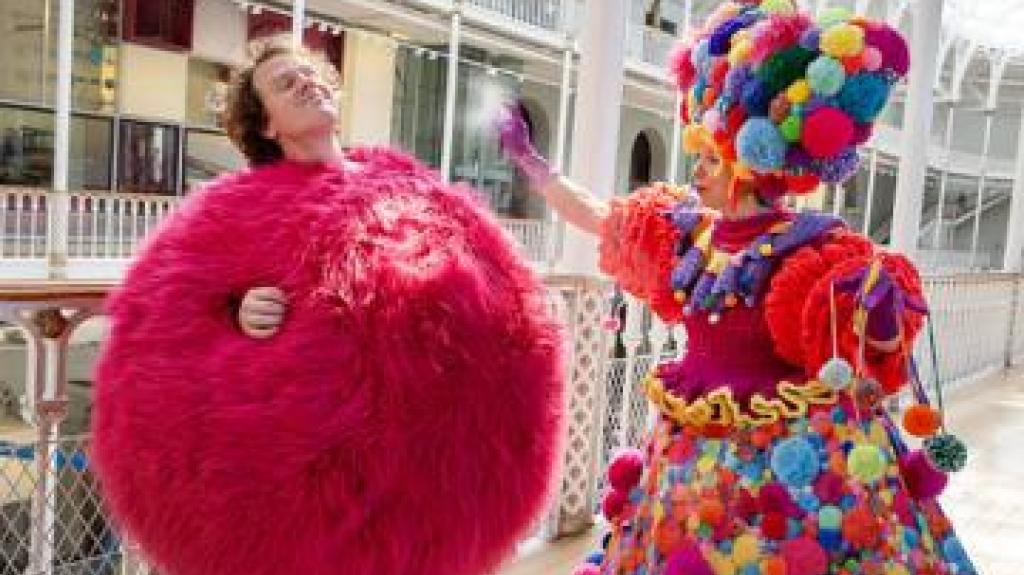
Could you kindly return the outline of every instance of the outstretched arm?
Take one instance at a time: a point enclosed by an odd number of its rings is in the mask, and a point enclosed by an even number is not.
[[[498,121],[498,127],[502,146],[510,159],[525,177],[531,190],[544,198],[555,212],[564,220],[582,231],[595,235],[600,233],[602,223],[608,214],[608,204],[583,188],[556,173],[552,168],[549,161],[542,156],[530,140],[527,127],[517,109],[507,106]]]

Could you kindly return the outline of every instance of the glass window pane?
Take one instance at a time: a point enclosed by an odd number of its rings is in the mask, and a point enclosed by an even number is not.
[[[54,113],[46,110],[0,106],[0,184],[31,186],[48,188],[52,186]],[[111,120],[106,118],[96,118],[73,115],[70,122],[68,180],[69,190],[106,190],[110,188]]]
[[[53,164],[53,116],[52,112],[3,106],[0,110],[0,184],[43,187],[51,187]]]
[[[187,133],[184,166],[186,191],[193,191],[199,185],[216,177],[221,174],[240,169],[246,166],[246,161],[224,134],[192,130]]]
[[[40,103],[51,101],[52,97],[43,85],[50,62],[43,57],[49,52],[49,45],[56,37],[47,35],[51,23],[56,23],[55,19],[47,19],[49,0],[3,0],[0,4],[0,98],[25,102]]]
[[[85,117],[73,116],[71,121],[69,142],[70,148],[68,184],[70,190],[111,190],[112,120],[108,118]]]
[[[123,192],[174,195],[178,192],[178,177],[177,173],[178,157],[178,130],[172,126],[132,121],[121,121],[120,126],[120,135],[118,163],[119,190]]]
[[[29,103],[53,105],[57,70],[59,3],[55,0],[3,0],[0,4],[0,98]],[[118,59],[117,34],[118,0],[77,0],[75,14],[72,79],[72,107],[79,110],[112,112],[115,107]]]
[[[220,126],[220,114],[224,106],[230,73],[230,69],[226,65],[195,59],[189,61],[188,97],[187,120],[190,124],[202,126],[216,127]]]

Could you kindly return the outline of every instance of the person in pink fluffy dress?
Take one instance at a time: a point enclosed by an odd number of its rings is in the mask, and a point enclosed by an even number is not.
[[[894,85],[908,72],[908,50],[901,35],[887,25],[834,11],[815,21],[786,0],[725,2],[676,54],[672,70],[683,94],[684,148],[697,157],[690,189],[659,184],[607,202],[554,173],[530,142],[522,120],[510,110],[500,124],[503,146],[533,186],[567,222],[600,238],[600,268],[667,322],[684,324],[688,348],[682,357],[661,363],[645,380],[645,391],[659,415],[641,450],[623,451],[610,464],[602,510],[611,528],[603,547],[576,570],[576,575],[953,575],[976,573],[936,498],[951,473],[965,464],[963,443],[945,431],[940,411],[927,406],[927,393],[915,374],[911,349],[928,316],[918,273],[905,257],[881,250],[832,215],[788,210],[783,199],[851,178],[858,166],[857,146],[865,142]],[[881,403],[909,385],[918,399],[901,420],[906,431],[924,440],[923,449],[911,449]]]
[[[150,239],[107,306],[112,322],[98,367],[91,455],[105,502],[120,530],[162,575],[479,575],[492,572],[527,534],[544,506],[558,458],[562,405],[561,335],[544,287],[493,218],[465,189],[450,186],[416,160],[389,149],[341,149],[336,138],[336,88],[315,59],[287,43],[269,42],[232,79],[225,124],[231,138],[249,160],[251,168],[222,177],[187,199]]]

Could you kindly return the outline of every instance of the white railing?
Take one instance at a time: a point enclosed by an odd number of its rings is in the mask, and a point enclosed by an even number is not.
[[[68,258],[93,260],[124,259],[131,258],[142,241],[174,208],[179,198],[102,192],[71,192],[69,200],[68,227]],[[0,187],[0,259],[41,259],[46,257],[47,219],[47,191],[36,188]]]
[[[70,194],[68,221],[68,255],[71,260],[92,261],[126,260],[134,256],[145,237],[174,210],[180,198],[164,196],[150,196],[104,192],[76,192]],[[41,189],[0,187],[0,260],[43,260],[46,256],[47,218],[47,192]],[[555,261],[560,253],[560,237],[555,226],[544,220],[501,218],[501,225],[519,244],[525,257],[533,263],[545,264]]]
[[[72,194],[68,223],[69,258],[109,258],[120,259],[132,257],[145,237],[175,208],[178,198],[162,196],[146,196],[106,193],[88,194]]]
[[[628,28],[626,52],[627,57],[638,62],[649,65],[662,70],[667,70],[668,60],[677,38],[658,29],[641,24],[630,24]]]
[[[560,255],[560,237],[558,225],[545,220],[521,219],[512,219],[504,218],[499,220],[502,226],[515,240],[520,247],[523,255],[531,262],[537,264],[552,264]]]
[[[44,191],[32,188],[0,187],[0,259],[35,259],[45,257],[47,230],[46,195]]]
[[[677,38],[660,30],[651,28],[645,28],[644,35],[643,58],[643,62],[656,66],[660,68],[667,69],[669,57],[677,41]]]
[[[985,270],[1000,267],[997,262],[996,254],[988,251],[980,251],[972,257],[971,251],[955,250],[939,250],[923,248],[917,251],[914,260],[916,265],[926,273],[937,274],[947,274],[972,270]]]
[[[560,30],[562,26],[563,0],[467,0],[466,4],[476,6],[499,14],[515,21],[551,31]]]

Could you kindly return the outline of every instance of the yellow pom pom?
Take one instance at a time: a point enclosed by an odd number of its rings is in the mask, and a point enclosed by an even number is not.
[[[728,60],[731,66],[736,66],[746,61],[751,53],[753,45],[749,39],[743,39],[734,43],[728,55]]]
[[[687,294],[682,291],[678,291],[674,293],[674,298],[676,302],[682,304],[686,302],[687,298]]]
[[[691,154],[697,153],[706,145],[708,138],[706,128],[699,124],[691,124],[685,126],[683,133],[682,140],[684,151]]]
[[[821,36],[820,45],[821,51],[837,59],[859,55],[863,51],[864,45],[864,30],[859,26],[843,23],[828,28]]]
[[[793,104],[803,104],[809,99],[811,92],[810,86],[807,80],[801,79],[790,85],[786,92],[787,99]]]
[[[732,552],[732,559],[737,566],[743,566],[753,562],[759,558],[760,552],[758,540],[753,535],[747,534],[739,537],[734,540]]]
[[[761,244],[758,248],[759,253],[763,256],[768,257],[773,254],[773,247],[769,244]]]

